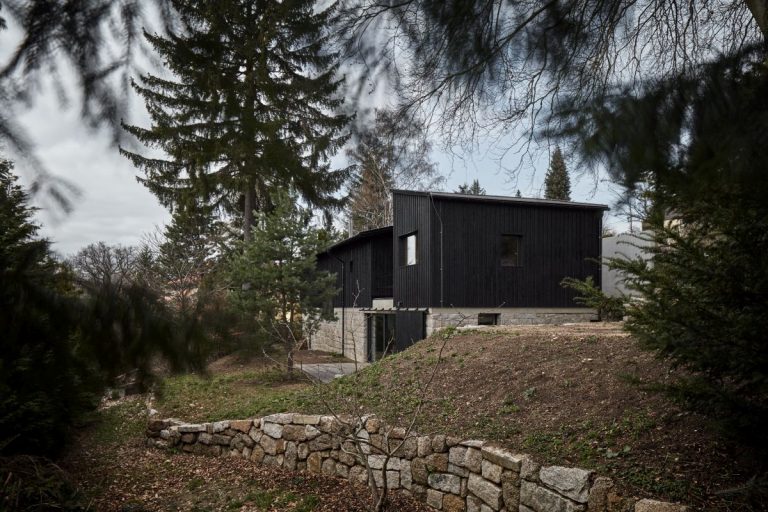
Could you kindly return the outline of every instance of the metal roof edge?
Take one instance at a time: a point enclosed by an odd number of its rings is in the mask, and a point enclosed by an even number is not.
[[[393,226],[384,226],[386,227],[377,228],[360,232],[353,236],[340,241],[330,246],[320,253],[321,254],[327,253],[335,249],[348,244],[375,236],[380,234],[384,234],[389,231],[393,231]]]
[[[489,202],[508,203],[524,205],[561,207],[585,209],[597,209],[605,211],[611,209],[608,205],[596,203],[590,203],[534,198],[520,198],[511,196],[483,195],[465,194],[445,192],[414,191],[410,190],[392,189],[392,193],[430,197],[434,197],[440,199],[478,202]]]

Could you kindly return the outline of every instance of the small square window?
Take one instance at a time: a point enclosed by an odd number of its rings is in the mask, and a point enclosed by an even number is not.
[[[408,266],[417,264],[417,237],[416,233],[411,233],[411,234],[400,237],[400,264]]]
[[[499,314],[489,313],[479,313],[478,316],[478,325],[499,325]]]
[[[501,235],[501,266],[508,267],[517,267],[522,265],[521,260],[522,237],[518,235]]]

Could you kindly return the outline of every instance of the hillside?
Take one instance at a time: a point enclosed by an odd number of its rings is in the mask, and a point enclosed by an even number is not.
[[[168,380],[158,406],[164,415],[200,420],[256,416],[274,412],[297,411],[319,413],[361,411],[375,413],[393,424],[407,424],[429,377],[435,372],[416,428],[421,432],[451,432],[463,437],[493,440],[518,451],[532,454],[542,462],[579,465],[616,478],[625,494],[681,501],[704,508],[749,510],[742,495],[714,493],[743,484],[760,471],[758,458],[747,448],[728,441],[701,417],[682,410],[666,398],[653,391],[652,383],[666,382],[674,375],[667,365],[635,347],[632,339],[615,324],[579,324],[563,326],[492,327],[479,330],[444,331],[376,364],[324,387],[299,381],[285,382],[280,372],[261,361],[239,362],[231,358],[215,363],[212,378],[187,377]]]
[[[668,382],[674,375],[667,365],[636,347],[632,339],[615,324],[579,324],[566,326],[498,327],[452,333],[447,340],[438,335],[332,386],[324,395],[333,397],[338,408],[359,408],[376,413],[396,424],[405,424],[416,400],[419,384],[428,381],[442,346],[443,352],[428,394],[429,401],[416,424],[421,432],[456,432],[463,437],[489,439],[520,452],[531,453],[542,462],[579,465],[616,478],[627,495],[655,496],[712,509],[763,509],[768,503],[746,506],[742,495],[714,493],[742,485],[761,470],[757,456],[748,448],[728,441],[702,417],[684,411],[655,391],[652,384]]]

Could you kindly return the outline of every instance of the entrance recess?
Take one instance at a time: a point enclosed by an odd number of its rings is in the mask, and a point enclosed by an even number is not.
[[[425,312],[417,310],[381,310],[367,314],[366,330],[367,338],[367,361],[372,362],[376,361],[389,354],[406,349],[414,343],[425,338],[426,334]]]
[[[395,350],[396,314],[369,314],[367,317],[368,361],[373,362],[378,360]]]

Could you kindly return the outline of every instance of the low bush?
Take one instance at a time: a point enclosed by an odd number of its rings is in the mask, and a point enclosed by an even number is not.
[[[595,284],[592,276],[589,276],[583,280],[567,277],[561,282],[561,286],[572,289],[577,293],[574,301],[585,306],[596,309],[601,320],[610,321],[619,321],[625,316],[626,312],[625,301],[623,297],[611,297],[602,292]]]

